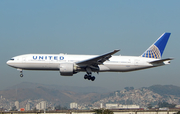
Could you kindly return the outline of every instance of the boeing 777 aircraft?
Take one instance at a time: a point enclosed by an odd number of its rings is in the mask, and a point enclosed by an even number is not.
[[[24,77],[22,71],[25,70],[52,70],[59,71],[61,76],[73,76],[73,74],[75,74],[79,72],[86,72],[85,76],[84,74],[84,79],[87,79],[92,81],[96,80],[94,76],[92,76],[92,72],[126,72],[144,69],[161,66],[163,65],[170,64],[170,60],[172,60],[172,58],[161,59],[162,56],[167,43],[171,33],[163,33],[142,55],[138,56],[114,56],[112,55],[116,53],[121,50],[115,50],[105,54],[99,55],[80,55],[58,54],[28,54],[16,56],[12,58],[8,61],[7,62],[8,65],[15,68],[21,72],[20,77]]]

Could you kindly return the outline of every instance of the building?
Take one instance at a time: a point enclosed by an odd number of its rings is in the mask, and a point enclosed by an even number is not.
[[[103,108],[103,103],[100,103],[100,108]]]
[[[141,107],[138,105],[119,105],[119,108],[122,109],[139,109]]]
[[[26,111],[32,110],[30,108],[30,103],[28,101],[25,108]]]
[[[72,103],[70,103],[70,109],[77,109],[78,108],[78,104],[74,102]]]
[[[46,109],[47,103],[46,101],[42,101],[36,105],[36,109],[41,110],[42,110]]]
[[[114,104],[106,104],[106,109],[139,109],[141,107],[138,105],[128,105]]]
[[[19,101],[15,101],[15,105],[17,110],[19,110]]]
[[[109,109],[117,109],[118,108],[118,104],[106,104],[106,108]]]

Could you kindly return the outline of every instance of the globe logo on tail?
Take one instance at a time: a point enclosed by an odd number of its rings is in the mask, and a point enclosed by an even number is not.
[[[157,46],[155,46],[154,44],[146,50],[143,54],[142,57],[151,58],[161,59],[161,55],[160,51]]]

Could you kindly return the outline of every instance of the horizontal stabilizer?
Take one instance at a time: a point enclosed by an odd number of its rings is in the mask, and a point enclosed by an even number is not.
[[[167,59],[162,59],[149,62],[149,63],[153,64],[157,64],[161,63],[165,61],[173,60],[175,58],[165,58]]]

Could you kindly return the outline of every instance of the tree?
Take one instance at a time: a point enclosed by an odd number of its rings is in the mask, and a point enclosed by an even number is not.
[[[124,89],[128,90],[126,91],[134,90],[134,87],[125,87]]]
[[[96,114],[113,114],[113,112],[108,109],[98,109],[94,110]]]
[[[11,110],[12,111],[17,111],[16,106],[13,106]]]
[[[66,106],[62,107],[63,106],[59,105],[55,107],[55,110],[67,110],[68,108]]]
[[[61,105],[59,105],[55,107],[55,110],[61,110]]]
[[[103,111],[105,112],[102,114],[115,114],[113,112],[107,109]]]
[[[34,106],[33,111],[37,111],[36,106],[35,108]]]
[[[148,103],[150,104],[147,104],[147,108],[150,109],[152,108],[152,104]]]
[[[158,105],[159,108],[167,107],[170,108],[175,108],[176,104],[170,104],[167,102],[159,102]]]
[[[95,114],[102,114],[102,109],[95,109],[94,112],[95,110]]]

